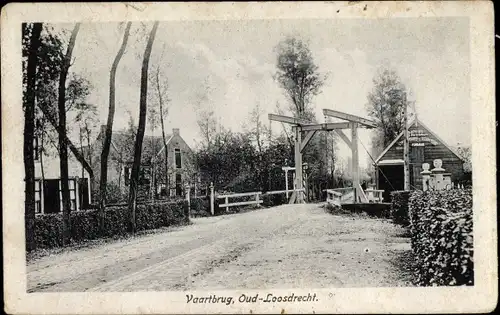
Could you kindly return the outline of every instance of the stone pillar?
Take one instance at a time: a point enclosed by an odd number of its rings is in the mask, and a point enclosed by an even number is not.
[[[422,178],[422,183],[423,191],[425,191],[429,190],[430,175],[433,173],[430,171],[429,170],[430,166],[429,163],[423,163],[422,166],[423,171],[421,172]]]
[[[444,183],[443,174],[445,171],[442,167],[442,160],[438,159],[435,159],[433,163],[434,167],[431,171],[433,176],[434,176],[434,181],[435,189],[438,190],[442,190],[446,187],[444,187]]]

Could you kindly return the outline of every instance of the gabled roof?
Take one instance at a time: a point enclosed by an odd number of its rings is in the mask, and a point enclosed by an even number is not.
[[[134,135],[127,131],[122,130],[120,131],[113,131],[111,142],[111,151],[121,156],[119,158],[125,160],[122,162],[132,162],[134,153],[135,135]],[[141,158],[142,162],[148,162],[163,151],[164,147],[163,138],[162,136],[156,136],[144,135]],[[171,134],[166,134],[167,145],[174,136]],[[102,141],[103,134],[99,133],[96,141]],[[88,147],[84,147],[84,152],[88,151]],[[99,152],[94,152],[94,154],[99,154]],[[94,147],[94,150],[99,147]]]
[[[418,124],[422,126],[425,129],[434,137],[447,148],[455,155],[461,160],[464,161],[464,158],[459,155],[456,151],[456,150],[451,147],[442,139],[435,133],[417,118],[415,117],[414,117],[409,124],[409,127],[413,126],[414,124],[418,122]],[[375,164],[378,164],[379,160],[393,147],[395,143],[397,143],[399,139],[403,137],[404,133],[404,131],[402,131],[384,150],[377,158],[375,161]]]

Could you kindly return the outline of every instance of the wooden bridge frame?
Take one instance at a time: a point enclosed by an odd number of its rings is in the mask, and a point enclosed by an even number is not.
[[[317,131],[335,131],[351,149],[352,153],[353,177],[353,185],[355,193],[355,202],[367,202],[367,199],[360,185],[358,147],[358,128],[362,127],[367,128],[376,128],[375,122],[358,116],[345,113],[329,109],[324,109],[323,113],[325,117],[333,117],[348,121],[347,122],[312,124],[304,120],[287,116],[272,114],[268,115],[269,120],[290,124],[293,126],[295,136],[294,142],[296,191],[293,192],[288,203],[304,203],[302,161],[302,154],[307,145]],[[351,129],[351,139],[344,133],[342,129]],[[301,137],[304,132],[304,138]]]

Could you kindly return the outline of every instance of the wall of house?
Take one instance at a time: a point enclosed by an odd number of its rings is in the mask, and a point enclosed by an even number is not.
[[[420,173],[422,171],[421,167],[422,163],[429,163],[432,170],[434,159],[441,159],[443,163],[442,167],[444,168],[446,173],[451,173],[451,181],[455,182],[461,179],[464,173],[463,166],[463,161],[456,155],[444,144],[435,137],[426,129],[420,124],[413,124],[409,129],[410,154],[409,155],[410,159],[411,185],[418,189],[422,189],[422,177]],[[383,155],[380,161],[386,160],[403,159],[403,136]],[[423,145],[423,160],[419,161],[415,160],[419,155],[414,151],[419,149],[415,145]]]
[[[59,156],[55,155],[49,155],[51,156],[43,155],[43,171],[45,179],[56,179],[60,178],[60,160]],[[69,177],[89,178],[89,175],[87,171],[82,172],[83,168],[82,166],[70,151],[68,157],[68,171]],[[42,164],[40,159],[35,161],[35,178],[42,178]]]
[[[179,129],[173,129],[172,137],[168,143],[167,148],[168,151],[169,179],[170,196],[176,196],[176,175],[179,174],[181,175],[181,184],[183,188],[186,183],[193,181],[195,170],[194,157],[193,153],[191,149],[180,135]],[[181,168],[177,168],[175,155],[176,149],[179,149],[181,154]],[[163,162],[164,160],[164,151],[159,156]]]

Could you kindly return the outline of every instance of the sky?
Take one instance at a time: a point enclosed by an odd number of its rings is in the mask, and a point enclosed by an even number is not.
[[[166,128],[179,128],[183,137],[192,148],[201,140],[196,120],[196,104],[200,94],[205,90],[205,81],[210,85],[209,102],[216,110],[218,120],[226,128],[239,132],[257,103],[264,111],[263,119],[267,122],[267,113],[274,113],[277,102],[285,109],[289,104],[277,82],[272,79],[276,69],[276,45],[287,36],[292,35],[307,42],[319,72],[328,76],[320,93],[311,101],[319,122],[323,122],[322,109],[327,108],[367,117],[365,108],[368,93],[373,89],[373,79],[378,69],[385,66],[394,69],[410,92],[410,100],[415,101],[418,117],[429,127],[450,145],[470,145],[471,124],[470,119],[470,55],[468,18],[447,18],[338,19],[241,20],[207,21],[170,21],[160,22],[151,57],[150,70],[158,66],[168,79],[171,103]],[[117,23],[82,24],[73,53],[74,62],[70,70],[86,77],[93,86],[88,102],[98,105],[100,123],[105,124],[108,110],[109,70],[121,43],[124,26]],[[114,130],[126,128],[130,113],[138,122],[141,65],[150,24],[133,23],[128,47],[118,68],[116,86],[116,109]],[[368,162],[369,158],[362,147],[369,149],[371,131],[359,130],[360,140],[360,162]],[[343,158],[349,154],[347,147],[341,144],[340,149]],[[271,123],[272,132],[281,130],[280,123]],[[71,29],[72,25],[64,24],[56,27]]]

